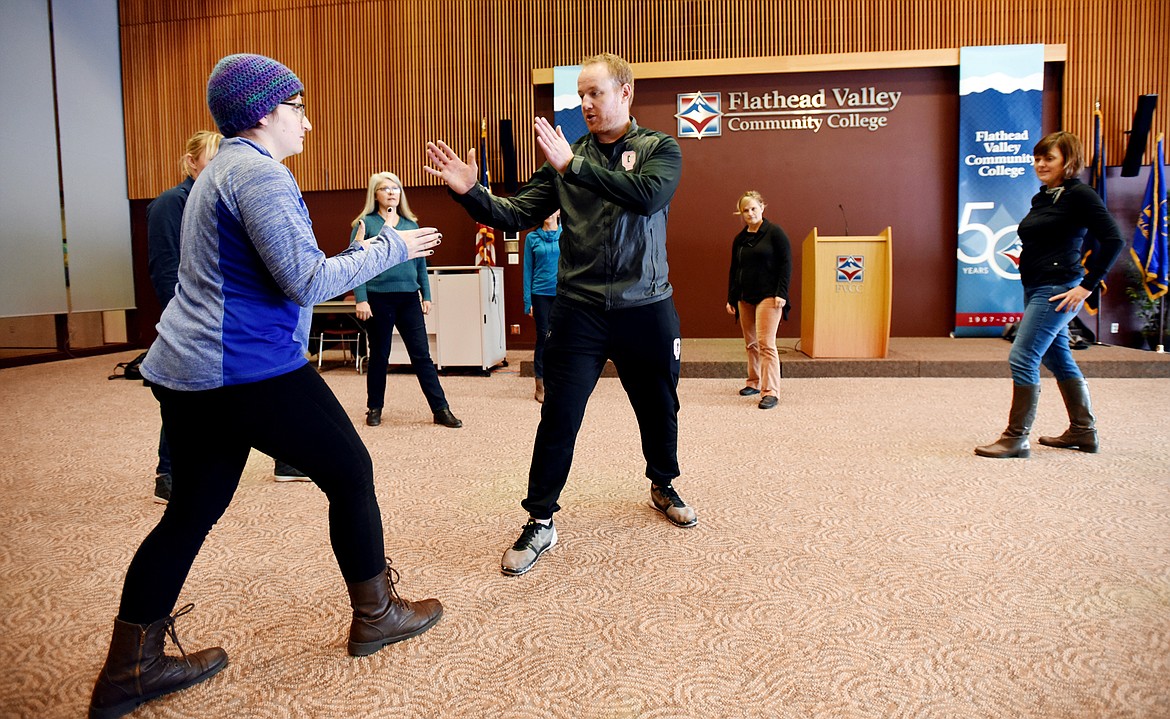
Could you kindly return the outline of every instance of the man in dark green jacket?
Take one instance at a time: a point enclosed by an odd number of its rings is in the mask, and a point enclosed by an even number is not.
[[[680,499],[671,482],[680,474],[677,459],[677,390],[681,344],[678,315],[672,302],[665,243],[668,210],[681,173],[681,152],[674,138],[639,126],[628,112],[633,95],[633,75],[629,64],[616,55],[604,54],[584,59],[577,85],[589,134],[572,144],[542,117],[534,122],[535,139],[548,160],[512,198],[497,198],[476,183],[478,173],[473,149],[464,161],[444,143],[428,143],[429,173],[444,180],[455,198],[475,220],[509,232],[530,228],[560,208],[563,226],[557,290],[545,351],[545,400],[534,446],[527,497],[521,504],[531,517],[514,545],[504,553],[501,568],[506,575],[524,574],[558,540],[552,518],[570,469],[575,442],[588,399],[608,359],[612,360],[637,416],[652,505],[679,527],[695,526],[696,512]]]

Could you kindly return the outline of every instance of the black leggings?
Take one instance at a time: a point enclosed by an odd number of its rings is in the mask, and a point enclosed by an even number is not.
[[[172,461],[172,496],[160,521],[141,544],[127,571],[118,617],[125,622],[148,624],[171,613],[191,566],[210,530],[226,510],[238,485],[251,448],[282,459],[305,472],[328,497],[330,541],[344,579],[349,582],[363,582],[385,570],[381,515],[374,492],[372,462],[350,419],[318,373],[308,365],[269,380],[202,391],[176,391],[157,386],[152,389],[160,403]]]

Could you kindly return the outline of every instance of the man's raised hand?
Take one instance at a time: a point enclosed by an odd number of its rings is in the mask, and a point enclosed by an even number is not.
[[[478,168],[476,161],[474,149],[469,149],[465,163],[444,141],[428,142],[425,149],[431,166],[424,165],[423,169],[430,174],[441,179],[457,194],[464,194],[471,190],[478,180]]]
[[[573,158],[572,147],[559,126],[553,127],[544,117],[536,117],[534,123],[534,129],[536,141],[550,165],[560,173],[564,172]]]

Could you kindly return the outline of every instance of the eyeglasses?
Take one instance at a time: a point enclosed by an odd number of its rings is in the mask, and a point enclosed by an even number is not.
[[[397,186],[384,186],[377,188],[378,193],[379,192],[383,191],[396,192],[401,190],[401,188]]]
[[[293,108],[297,112],[302,119],[305,115],[305,103],[281,102],[278,104],[289,106]]]

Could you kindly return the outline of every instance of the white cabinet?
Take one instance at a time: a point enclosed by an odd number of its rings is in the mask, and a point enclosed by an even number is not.
[[[432,359],[438,367],[472,366],[486,370],[504,361],[506,357],[504,316],[503,269],[499,267],[450,266],[428,268],[433,308],[425,318]],[[396,330],[390,357],[390,364],[408,364],[410,359]]]

